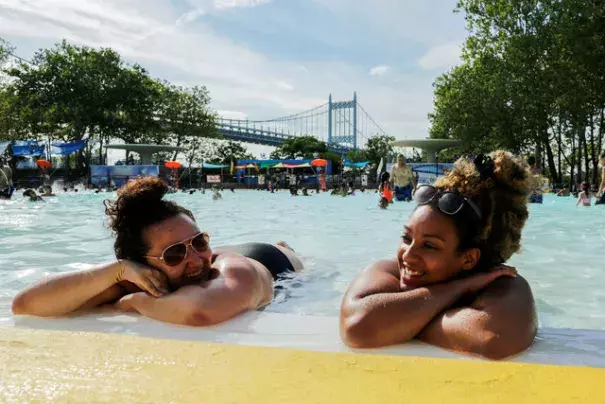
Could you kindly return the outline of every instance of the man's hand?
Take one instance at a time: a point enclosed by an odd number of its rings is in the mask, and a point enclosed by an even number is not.
[[[121,260],[116,279],[117,282],[128,281],[134,284],[152,296],[159,297],[169,293],[168,284],[168,280],[165,274],[158,270],[136,262],[128,260]]]

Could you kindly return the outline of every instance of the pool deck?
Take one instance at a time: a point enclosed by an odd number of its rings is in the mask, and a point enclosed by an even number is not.
[[[355,353],[338,341],[337,324],[334,318],[251,312],[223,325],[203,329],[168,325],[132,315],[103,313],[67,319],[40,319],[17,317],[0,319],[0,402],[60,401],[65,402],[116,402],[296,403],[417,402],[479,402],[484,403],[541,402],[558,403],[602,401],[605,381],[605,332],[577,330],[542,330],[534,346],[512,362],[489,362],[456,354],[415,342],[390,348]]]
[[[1,402],[61,401],[68,402],[289,403],[351,403],[410,402],[486,403],[545,402],[552,403],[597,402],[602,399],[605,370],[598,368],[455,360],[449,359],[317,352],[277,348],[251,347],[211,343],[145,338],[125,335],[22,329],[14,328],[0,336],[0,358]]]

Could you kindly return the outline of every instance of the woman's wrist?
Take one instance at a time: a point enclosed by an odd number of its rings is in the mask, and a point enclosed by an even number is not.
[[[456,300],[470,293],[472,288],[472,277],[464,277],[462,278],[458,278],[445,283],[446,288],[456,295]]]
[[[126,280],[125,278],[126,264],[126,260],[122,259],[117,259],[117,261],[112,264],[111,267],[111,272],[113,276],[114,282],[115,283],[117,284]]]

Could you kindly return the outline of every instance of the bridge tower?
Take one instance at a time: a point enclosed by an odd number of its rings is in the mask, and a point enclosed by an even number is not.
[[[355,91],[354,96],[352,101],[340,101],[334,102],[330,93],[328,105],[328,146],[334,145],[347,146],[357,150],[357,96]]]

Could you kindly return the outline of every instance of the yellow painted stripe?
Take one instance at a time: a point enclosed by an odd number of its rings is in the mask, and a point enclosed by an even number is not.
[[[262,403],[348,403],[542,403],[603,402],[605,398],[605,369],[509,363],[489,363],[476,361],[352,354],[323,353],[272,348],[264,348],[145,338],[124,335],[16,329],[5,328],[0,330],[0,403],[47,402],[52,399],[61,402]]]

